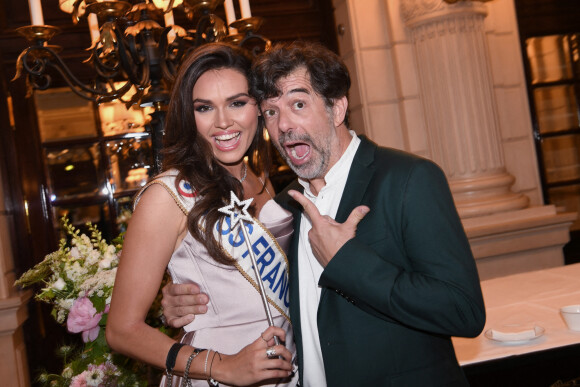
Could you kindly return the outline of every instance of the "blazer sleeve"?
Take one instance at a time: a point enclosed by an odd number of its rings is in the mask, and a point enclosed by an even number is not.
[[[359,224],[356,237],[347,242],[332,259],[323,272],[319,284],[323,287],[334,289],[358,307],[380,318],[432,333],[453,336],[475,337],[482,331],[485,321],[485,310],[477,271],[472,253],[444,174],[438,166],[430,161],[421,159],[405,170],[402,177],[394,182],[401,187],[387,189],[385,185],[393,184],[393,180],[385,179],[367,201],[371,211]],[[366,221],[366,230],[373,230],[379,242],[371,244],[358,234]]]

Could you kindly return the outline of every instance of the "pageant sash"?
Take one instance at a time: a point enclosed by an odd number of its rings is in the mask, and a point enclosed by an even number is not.
[[[235,260],[235,268],[246,278],[259,294],[259,288],[244,237],[240,227],[246,227],[251,241],[259,272],[263,282],[268,302],[274,307],[289,321],[289,311],[288,261],[284,252],[278,244],[276,240],[264,225],[254,217],[252,224],[240,224],[232,231],[230,217],[225,216],[221,223],[217,222],[214,228],[214,236],[227,256]],[[177,174],[174,170],[160,175],[150,182],[140,191],[135,200],[135,206],[143,191],[152,184],[160,184],[170,193],[184,214],[188,214],[195,204],[196,198],[196,192],[189,183],[182,180],[176,188],[175,181]]]
[[[245,239],[240,227],[246,227],[251,243],[260,275],[265,289],[268,302],[276,308],[285,318],[289,320],[288,310],[289,304],[288,265],[287,257],[275,239],[263,224],[253,217],[253,224],[243,222],[232,231],[231,226],[231,221],[229,217],[224,217],[221,225],[217,223],[213,233],[226,254],[236,260],[235,266],[259,293],[259,288]]]

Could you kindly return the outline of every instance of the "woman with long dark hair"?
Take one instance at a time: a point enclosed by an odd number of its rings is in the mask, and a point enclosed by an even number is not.
[[[196,49],[182,63],[173,89],[165,126],[163,172],[148,183],[136,197],[135,209],[126,234],[108,319],[106,337],[112,349],[168,371],[163,383],[176,385],[183,381],[197,385],[296,385],[297,378],[292,371],[294,347],[288,312],[287,260],[284,251],[292,233],[292,216],[273,201],[274,190],[268,178],[269,156],[263,134],[263,124],[256,101],[249,93],[248,83],[251,60],[241,49],[219,43],[211,43]],[[175,283],[197,282],[211,299],[207,313],[196,317],[186,328],[180,344],[145,323],[145,317],[157,293],[166,268]],[[269,327],[243,236],[218,209],[229,204],[231,191],[241,199],[253,198],[250,213],[255,220],[247,227],[267,294],[275,326]],[[283,342],[275,344],[274,335]]]

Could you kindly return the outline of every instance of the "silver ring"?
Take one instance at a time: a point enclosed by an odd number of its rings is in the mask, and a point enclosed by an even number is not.
[[[270,358],[274,357],[276,356],[276,352],[274,348],[270,347],[271,348],[267,348],[266,353],[267,357]]]
[[[164,310],[163,307],[161,307],[159,313],[161,314],[160,318],[162,325],[166,327],[168,326],[167,321],[167,320],[164,314]]]
[[[260,336],[262,339],[263,340],[267,343],[268,341],[265,339],[264,338],[262,335],[263,335],[263,332]]]

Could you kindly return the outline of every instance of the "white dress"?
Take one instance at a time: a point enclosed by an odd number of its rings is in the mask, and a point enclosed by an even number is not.
[[[220,264],[210,257],[205,247],[188,232],[180,245],[174,252],[169,262],[168,269],[174,283],[197,283],[203,292],[209,295],[208,310],[206,314],[197,315],[193,322],[184,327],[186,333],[181,341],[194,347],[210,349],[226,354],[235,354],[259,337],[262,332],[268,328],[268,323],[260,294],[235,266]],[[287,251],[293,231],[292,226],[292,215],[281,207],[273,200],[269,200],[261,209],[258,219],[268,230],[283,250]],[[286,346],[295,357],[296,353],[291,325],[288,319],[275,308],[270,307],[274,324],[286,331]],[[294,372],[293,378],[273,384],[256,384],[262,386],[295,386],[298,381],[298,373]],[[208,386],[207,380],[191,380],[193,386]],[[181,377],[173,376],[173,386],[179,386],[182,381]],[[278,284],[279,291],[288,292],[287,283]],[[180,207],[186,211],[188,204],[181,201]],[[160,384],[165,387],[165,376]],[[177,202],[179,195],[172,194]],[[199,356],[207,356],[203,351]],[[162,184],[167,188],[170,184]]]

